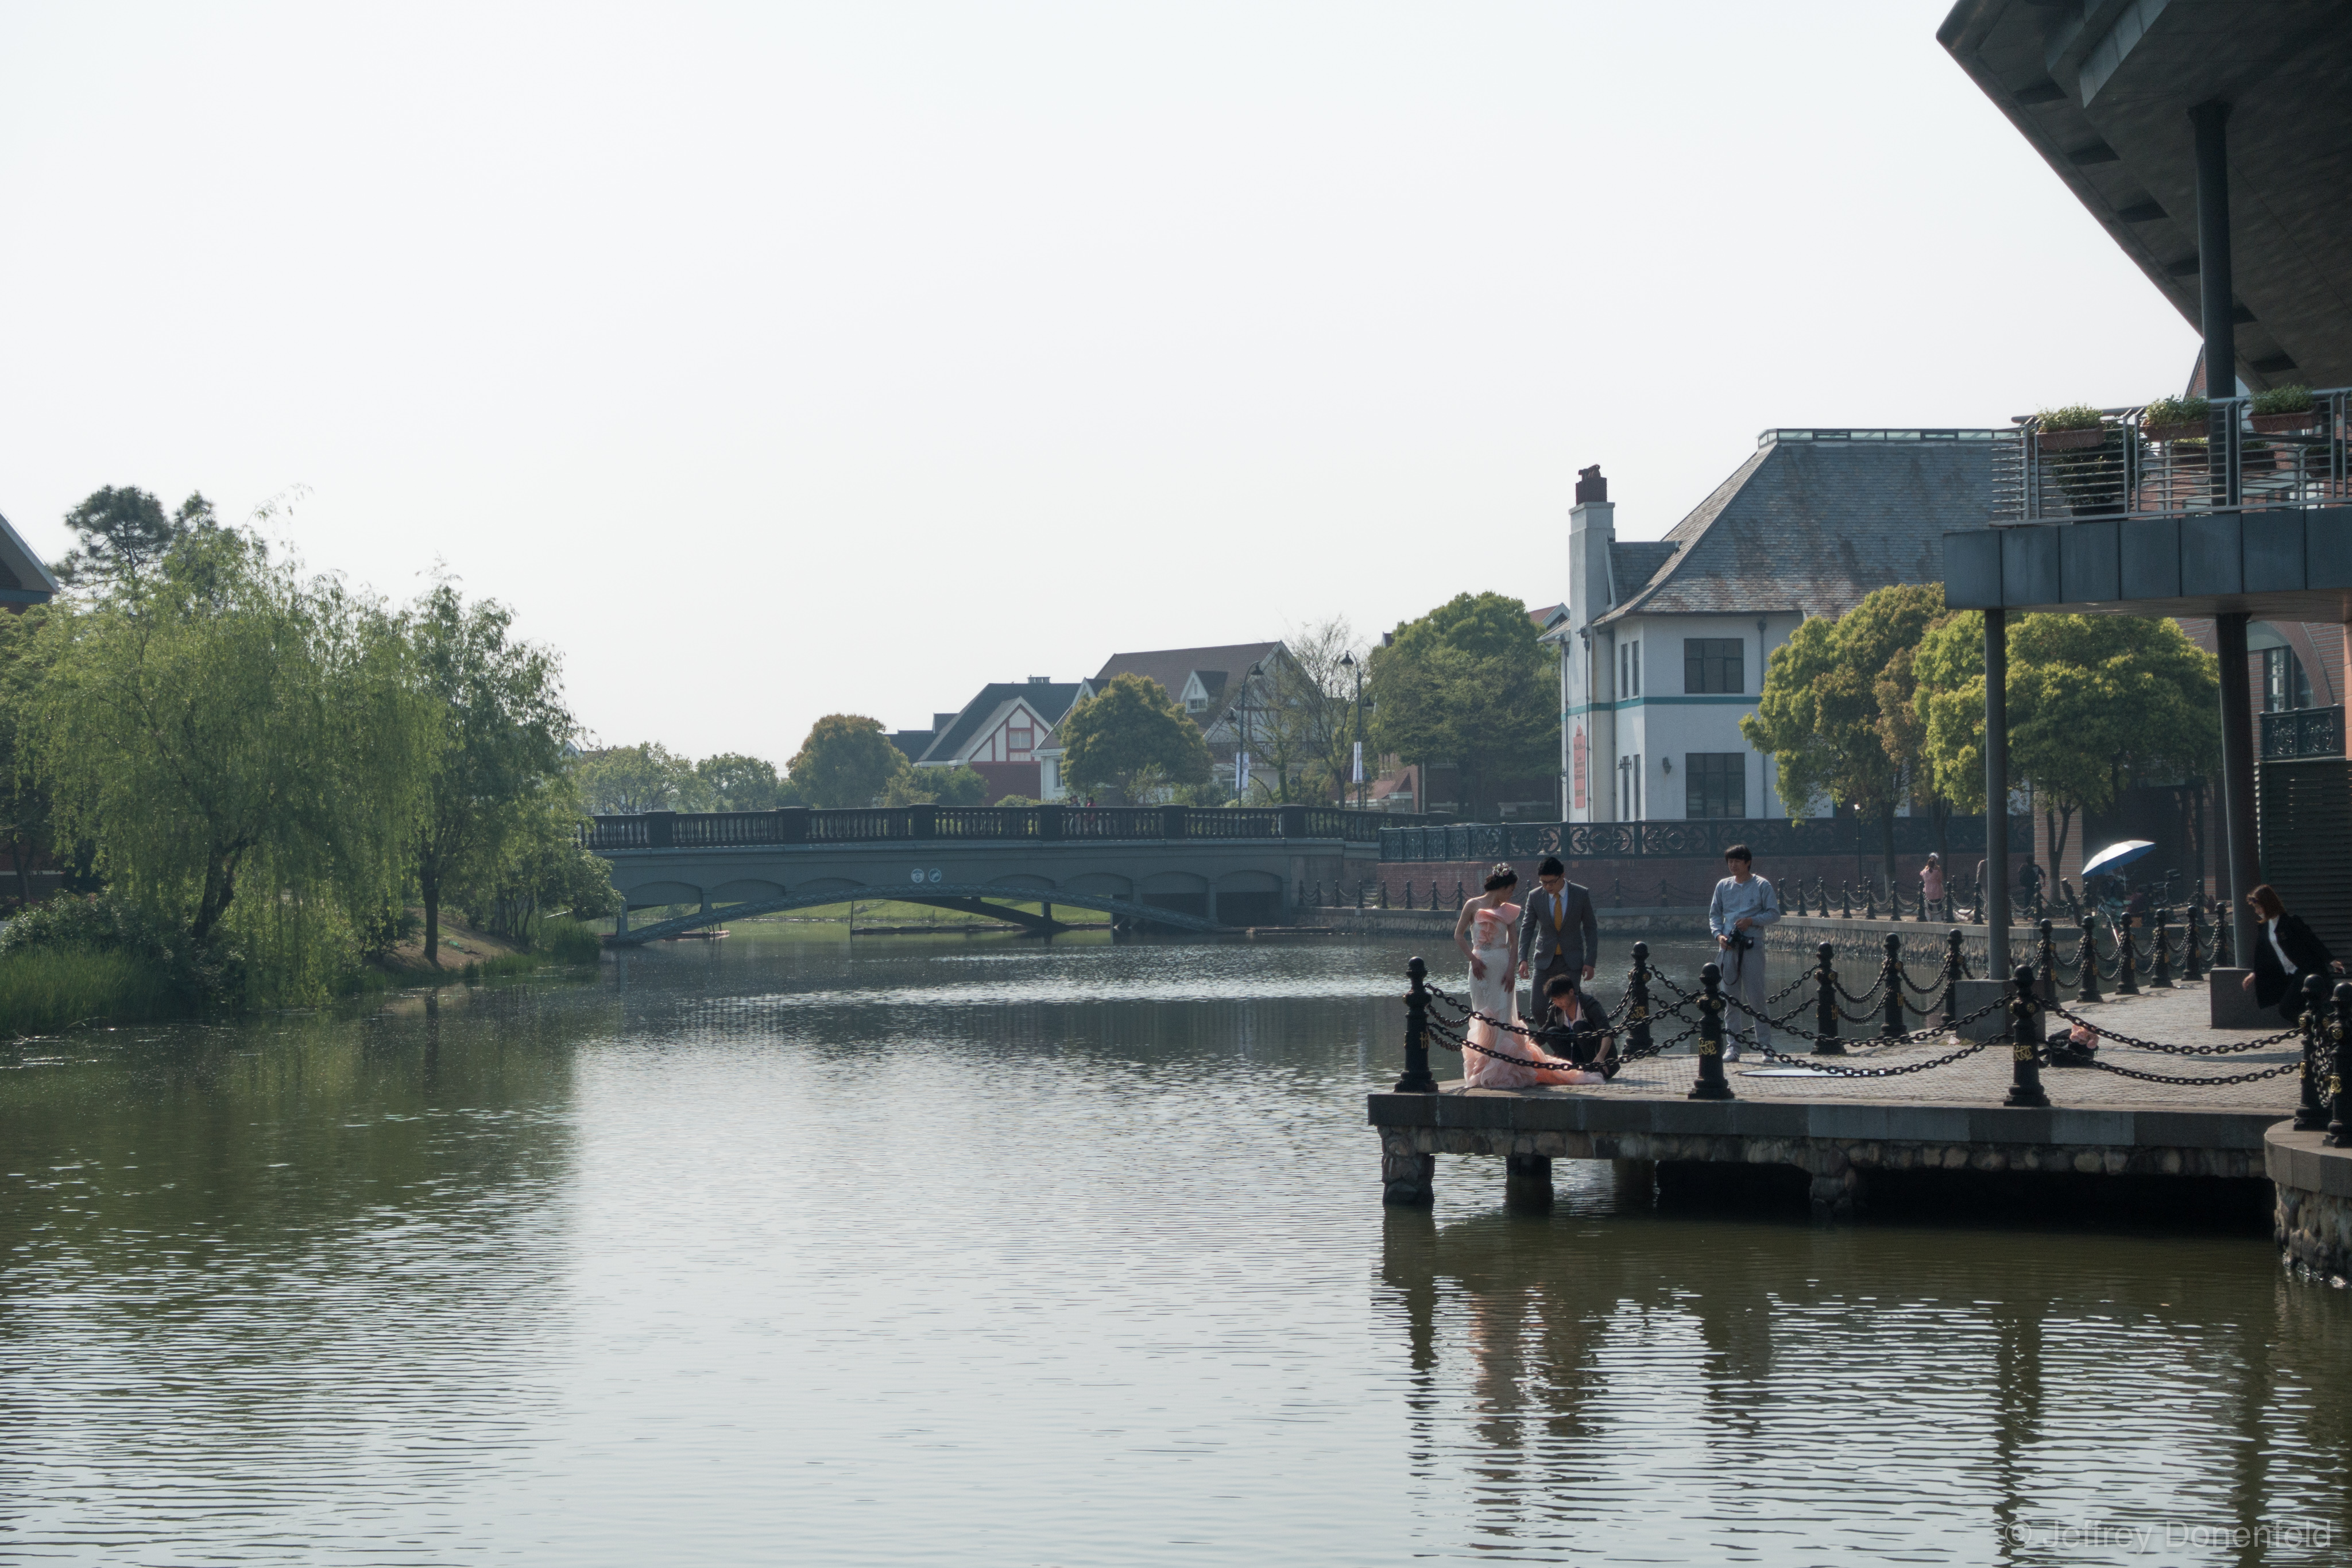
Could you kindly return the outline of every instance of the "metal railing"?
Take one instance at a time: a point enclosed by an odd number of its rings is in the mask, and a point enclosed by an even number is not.
[[[1718,859],[1731,844],[1746,842],[1760,856],[1876,854],[1884,849],[1880,824],[1850,818],[1812,819],[1717,819],[1649,821],[1620,823],[1474,824],[1382,829],[1379,835],[1381,861],[1390,862],[1496,861],[1537,857]],[[1981,815],[1948,818],[1939,844],[1930,818],[1901,816],[1895,821],[1896,854],[1924,854],[1948,846],[1953,855],[1982,853],[1985,826]],[[2011,817],[2011,843],[2021,846],[2032,843],[2031,818]]]
[[[2215,455],[2214,420],[2165,424],[2149,420],[2145,406],[2102,410],[2102,423],[2095,429],[2046,430],[2032,417],[1995,439],[1993,455],[1993,521],[1997,524],[2200,514],[2215,511],[2340,506],[2352,501],[2352,434],[2347,434],[2352,389],[2315,391],[2312,409],[2300,414],[2253,414],[2249,398],[2218,399],[2221,450]]]
[[[2260,756],[2263,760],[2280,760],[2344,758],[2344,707],[2331,706],[2269,712],[2261,714]]]
[[[1021,808],[916,806],[825,810],[790,808],[771,811],[698,813],[662,812],[599,816],[579,824],[577,841],[593,852],[670,849],[717,850],[889,841],[1070,841],[1319,840],[1373,845],[1394,815],[1301,805],[1248,809],[1043,806]]]

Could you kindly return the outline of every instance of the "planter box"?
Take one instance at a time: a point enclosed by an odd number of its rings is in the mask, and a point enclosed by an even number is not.
[[[2106,444],[2108,433],[2105,428],[2037,433],[2037,446],[2040,451],[2050,452],[2095,449]]]
[[[2254,414],[2251,416],[2252,427],[2258,432],[2270,434],[2299,434],[2317,427],[2325,420],[2322,412],[2315,409],[2289,413]]]
[[[2143,425],[2142,434],[2146,439],[2162,442],[2202,441],[2210,436],[2210,426],[2205,421],[2156,425]]]

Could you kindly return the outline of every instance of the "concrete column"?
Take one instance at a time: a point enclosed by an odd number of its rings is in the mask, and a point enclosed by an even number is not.
[[[1989,959],[1994,975],[2008,973],[2011,916],[2007,880],[2009,850],[2006,804],[2008,793],[2005,691],[2006,680],[2005,610],[1984,611],[1986,693],[1985,703],[1986,886],[1983,891]]]
[[[625,899],[621,904],[615,917],[615,935],[625,935],[628,929],[628,906]]]
[[[2249,613],[2239,611],[2216,616],[2216,640],[2219,655],[2223,776],[2222,807],[2228,885],[2221,891],[2231,912],[2233,951],[2242,964],[2250,962],[2257,930],[2256,919],[2242,900],[2261,878],[2255,798],[2255,746],[2251,695],[2247,673]]]
[[[2235,394],[2234,300],[2229,206],[2226,125],[2231,105],[2210,100],[2189,110],[2195,131],[2197,224],[2206,390],[2209,398],[2226,399]],[[2210,413],[2210,474],[2213,504],[2222,507],[2236,506],[2240,500],[2238,465],[2223,459],[2233,448],[2234,411],[2216,406]]]

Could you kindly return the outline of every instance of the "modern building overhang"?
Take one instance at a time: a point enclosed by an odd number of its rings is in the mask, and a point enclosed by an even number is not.
[[[2319,0],[1958,0],[1937,33],[1941,42],[2192,328],[2200,325],[2195,141],[2188,110],[2203,102],[2226,101],[2238,374],[2250,387],[2352,385],[2352,312],[2346,308],[2344,280],[2352,243],[2352,5]]]
[[[2211,616],[2240,612],[2268,621],[2352,622],[2352,507],[2277,509],[2038,524],[1945,535],[1946,603],[1955,609]]]

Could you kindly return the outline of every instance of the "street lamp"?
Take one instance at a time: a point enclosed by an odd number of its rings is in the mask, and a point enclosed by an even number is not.
[[[1240,746],[1236,755],[1234,773],[1237,797],[1240,804],[1246,807],[1247,768],[1249,747],[1249,716],[1252,692],[1251,685],[1260,674],[1260,664],[1254,664],[1245,674],[1235,706],[1239,719]]]
[[[1355,686],[1354,700],[1355,707],[1354,768],[1358,810],[1364,810],[1362,766],[1360,757],[1363,739],[1362,670],[1350,653],[1343,653],[1340,665],[1353,674]],[[1345,804],[1345,787],[1343,782],[1340,803]]]

